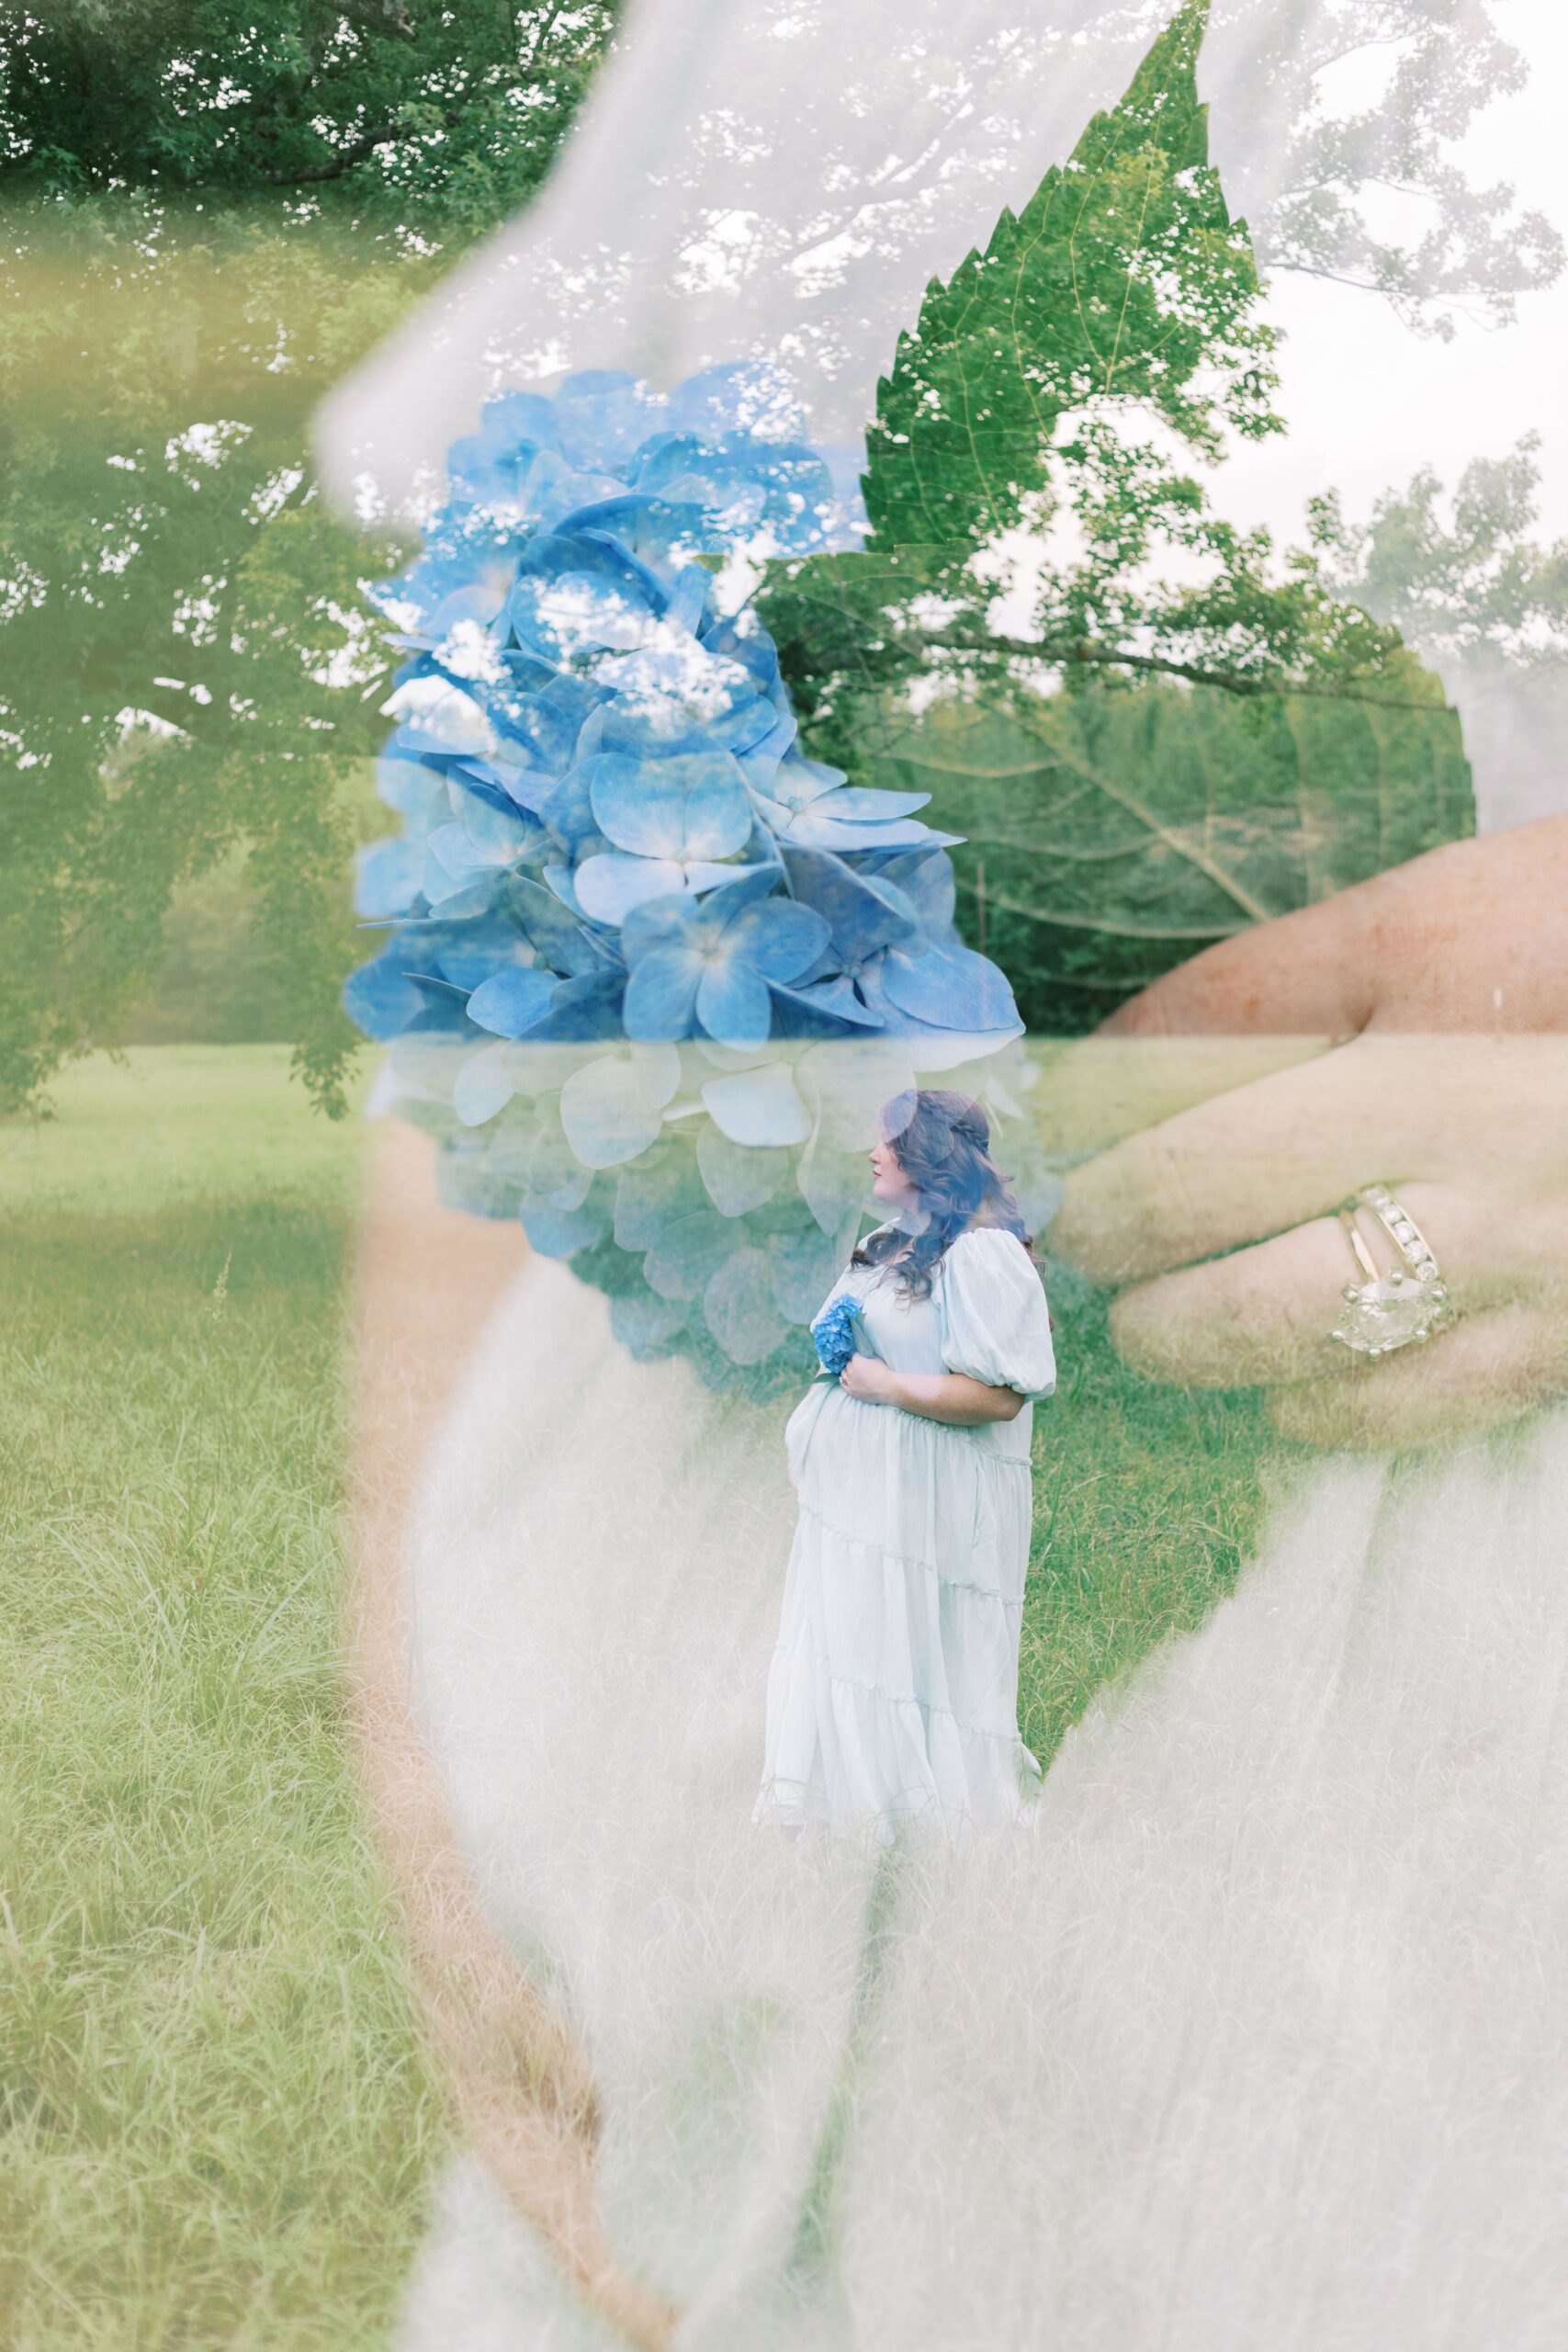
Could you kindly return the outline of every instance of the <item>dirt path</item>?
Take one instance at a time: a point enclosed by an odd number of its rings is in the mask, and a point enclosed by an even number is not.
[[[429,2030],[466,2136],[519,2211],[545,2235],[594,2309],[644,2352],[665,2352],[677,2313],[619,2268],[604,2237],[592,2174],[597,2100],[585,2057],[558,2017],[528,1984],[487,1923],[448,1817],[439,1771],[418,1735],[410,1706],[403,1534],[419,1470],[461,1369],[490,1312],[527,1258],[519,1227],[442,1209],[436,1199],[430,1139],[389,1119],[372,1126],[355,1266],[355,1334],[354,1502],[356,1541],[347,1622],[358,1758],[372,1822],[404,1913]]]

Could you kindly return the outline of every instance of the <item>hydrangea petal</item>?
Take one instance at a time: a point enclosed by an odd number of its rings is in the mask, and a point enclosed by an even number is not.
[[[510,1102],[514,1090],[506,1045],[485,1047],[467,1057],[454,1079],[452,1101],[456,1114],[466,1126],[476,1127],[486,1124]]]
[[[695,1001],[696,1015],[708,1035],[722,1043],[742,1049],[762,1044],[768,1036],[771,1021],[771,1003],[765,980],[737,955],[701,969]],[[649,968],[646,963],[638,967],[639,974]]]
[[[721,1214],[730,1218],[743,1216],[775,1197],[790,1174],[790,1155],[781,1147],[751,1147],[737,1144],[711,1123],[705,1125],[696,1148],[697,1164],[709,1198]]]
[[[404,835],[371,843],[357,853],[354,904],[357,914],[371,917],[405,912],[417,898],[423,866],[423,844],[417,840]]]
[[[777,1237],[772,1247],[772,1287],[774,1305],[788,1322],[807,1323],[832,1285],[840,1270],[836,1234],[827,1233],[815,1226],[803,1232]]]
[[[619,1247],[628,1250],[645,1250],[654,1245],[666,1228],[685,1217],[705,1210],[711,1204],[687,1138],[671,1136],[621,1171],[617,1184],[615,1216],[615,1237]]]
[[[587,464],[623,461],[630,458],[641,443],[664,426],[668,413],[667,401],[651,391],[647,382],[625,370],[580,369],[564,379],[554,396],[552,406],[554,435],[563,455],[574,462]]]
[[[627,1035],[644,1040],[674,1040],[689,1035],[705,970],[701,957],[688,946],[673,945],[647,955],[634,966],[626,984],[624,1011]]]
[[[782,841],[807,847],[852,852],[865,849],[903,847],[923,842],[934,842],[942,846],[955,845],[964,837],[935,834],[917,819],[904,819],[884,823],[852,823],[835,820],[829,814],[815,808],[795,815],[781,810],[776,818],[772,809],[764,812]]]
[[[672,1047],[651,1046],[626,1053],[613,1051],[579,1069],[564,1084],[560,1097],[560,1117],[567,1138],[581,1159],[592,1168],[615,1167],[630,1159],[657,1139],[661,1128],[663,1105],[671,1098],[679,1080],[679,1058]]]
[[[612,1297],[610,1304],[611,1330],[618,1342],[626,1346],[634,1362],[652,1361],[688,1323],[685,1304],[648,1295],[626,1294]]]
[[[784,863],[798,899],[818,911],[828,924],[840,964],[857,964],[886,946],[909,944],[919,934],[920,922],[910,900],[894,887],[865,876],[829,852],[790,845],[784,849]]]
[[[791,1070],[785,1064],[774,1061],[711,1080],[702,1086],[702,1101],[720,1131],[734,1142],[753,1146],[784,1146],[805,1141],[812,1130],[812,1118],[796,1089]]]
[[[797,1172],[798,1187],[818,1227],[826,1233],[836,1233],[852,1212],[870,1207],[872,1202],[870,1165],[864,1153],[850,1153],[834,1148],[818,1136],[801,1158]]]
[[[398,741],[405,751],[487,757],[494,756],[499,741],[497,731],[475,696],[442,675],[429,673],[406,680],[396,688],[381,708],[401,721]]]
[[[544,1018],[533,1023],[528,1033],[530,1043],[561,1044],[588,1042],[617,1036],[623,1032],[622,1009],[623,981],[615,972],[604,972],[560,981]]]
[[[933,1025],[959,1032],[1021,1027],[1012,993],[1004,975],[993,962],[961,945],[955,944],[912,956],[896,950],[889,953],[883,966],[883,986],[889,1000],[901,1011]]]
[[[890,1023],[884,1013],[863,1001],[852,980],[841,976],[795,988],[772,983],[775,1019],[775,1034],[782,1037],[827,1038],[886,1029]]]
[[[734,1363],[750,1365],[764,1361],[788,1336],[788,1325],[774,1303],[773,1268],[768,1252],[755,1248],[735,1249],[704,1288],[704,1315],[711,1334]]]
[[[604,1238],[605,1221],[586,1205],[574,1209],[562,1209],[548,1202],[524,1203],[520,1218],[530,1246],[542,1256],[563,1259],[595,1246]]]
[[[584,912],[597,922],[623,926],[634,909],[645,902],[682,890],[687,877],[681,864],[615,850],[592,854],[576,867],[573,878],[577,899]]]
[[[507,1038],[518,1036],[534,1028],[547,1012],[563,984],[553,973],[535,966],[499,972],[480,985],[468,999],[468,1016],[479,1026]]]
[[[718,860],[743,849],[751,831],[751,808],[735,762],[723,752],[709,754],[681,754],[656,762],[638,762],[623,755],[604,754],[592,763],[591,802],[598,827],[616,847],[652,858]]]
[[[368,1035],[380,1042],[391,1041],[407,1029],[422,1009],[423,1001],[420,992],[405,976],[401,967],[406,958],[402,950],[393,947],[351,973],[344,985],[342,1000],[349,1017]]]
[[[712,1209],[704,1209],[669,1225],[645,1256],[644,1270],[650,1285],[664,1297],[696,1297],[733,1250],[735,1236],[732,1223]]]
[[[724,933],[724,947],[728,956],[743,957],[747,965],[763,978],[785,982],[803,973],[825,946],[830,935],[828,922],[817,910],[789,899],[772,897],[749,903],[728,918]]]
[[[921,792],[899,792],[879,788],[845,786],[824,802],[819,800],[814,804],[819,816],[830,816],[839,820],[855,823],[880,822],[906,817],[930,804],[931,794]]]

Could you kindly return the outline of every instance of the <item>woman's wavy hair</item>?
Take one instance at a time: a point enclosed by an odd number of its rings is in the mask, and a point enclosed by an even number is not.
[[[871,1234],[852,1253],[853,1264],[876,1266],[897,1256],[901,1284],[910,1298],[929,1297],[936,1267],[954,1238],[976,1222],[1015,1234],[1027,1251],[1032,1246],[1014,1193],[989,1157],[990,1133],[985,1113],[976,1102],[956,1091],[940,1089],[906,1090],[884,1105],[879,1118],[884,1142],[895,1151],[902,1173],[916,1192],[918,1210],[924,1220],[912,1233],[905,1224]]]

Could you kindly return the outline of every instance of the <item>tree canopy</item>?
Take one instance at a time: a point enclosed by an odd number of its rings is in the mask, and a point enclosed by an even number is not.
[[[870,783],[930,793],[931,818],[964,836],[954,860],[967,934],[1003,964],[1029,1024],[1054,1033],[1085,1024],[1213,938],[1303,904],[1472,827],[1474,811],[1459,727],[1439,684],[1393,628],[1337,592],[1323,571],[1332,510],[1313,516],[1315,539],[1281,559],[1265,530],[1239,531],[1215,511],[1204,479],[1233,436],[1252,440],[1283,429],[1271,405],[1273,343],[1246,225],[1232,219],[1209,154],[1195,74],[1205,9],[1193,0],[1154,44],[1121,102],[1089,123],[1071,155],[924,303],[879,389],[864,485],[871,531],[863,550],[771,563],[758,602],[816,752]]]
[[[11,186],[73,196],[116,186],[256,198],[276,191],[302,198],[333,190],[412,232],[485,227],[522,201],[542,174],[597,59],[613,16],[606,0],[430,6],[427,0],[59,0],[47,9],[0,0],[0,153]]]

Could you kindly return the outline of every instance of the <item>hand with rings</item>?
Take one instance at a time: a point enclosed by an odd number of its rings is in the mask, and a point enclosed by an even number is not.
[[[1568,815],[1450,846],[1204,952],[1124,1006],[1097,1034],[1061,1052],[1044,1081],[1046,1137],[1062,1148],[1110,1145],[1073,1171],[1048,1247],[1115,1286],[1111,1334],[1126,1363],[1148,1376],[1195,1385],[1262,1385],[1280,1431],[1323,1443],[1405,1447],[1506,1419],[1568,1388]]]

